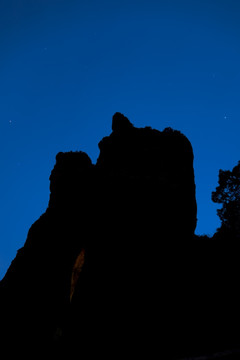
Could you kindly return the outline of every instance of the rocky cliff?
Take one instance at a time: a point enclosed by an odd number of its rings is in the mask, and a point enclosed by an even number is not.
[[[219,329],[219,313],[221,305],[215,303],[221,296],[221,281],[217,272],[221,267],[221,259],[214,260],[214,246],[200,245],[194,236],[196,224],[196,205],[192,147],[187,138],[178,131],[167,128],[163,132],[149,128],[135,128],[125,116],[117,112],[113,117],[111,134],[99,142],[100,153],[96,164],[92,164],[87,154],[82,152],[59,153],[56,157],[56,163],[50,177],[50,198],[47,210],[31,227],[24,247],[20,249],[1,283],[1,307],[4,311],[1,327],[1,337],[6,344],[9,340],[25,351],[30,345],[37,349],[52,348],[54,352],[80,352],[83,358],[103,355],[108,358],[119,356],[160,356],[172,358],[199,353],[216,348],[224,337]],[[227,314],[223,310],[221,329],[227,325],[232,312],[229,308]],[[209,328],[214,331],[214,341],[210,340],[212,332]],[[235,341],[233,334],[231,346]]]

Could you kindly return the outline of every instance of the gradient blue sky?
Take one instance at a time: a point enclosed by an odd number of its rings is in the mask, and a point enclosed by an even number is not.
[[[98,143],[102,137],[111,133],[111,117],[117,111],[123,112],[136,126],[151,126],[160,130],[170,126],[183,132],[191,141],[195,156],[194,162],[198,211],[198,234],[213,234],[220,223],[216,215],[217,206],[211,202],[211,193],[217,185],[219,169],[232,169],[240,158],[239,150],[240,106],[240,0],[169,0],[163,1],[143,0],[100,1],[82,0],[0,0],[0,154],[1,173],[0,182],[0,220],[0,278],[4,275],[17,250],[24,244],[29,227],[46,209],[49,196],[49,176],[55,162],[55,155],[60,151],[81,150],[86,151],[95,163],[98,156]]]

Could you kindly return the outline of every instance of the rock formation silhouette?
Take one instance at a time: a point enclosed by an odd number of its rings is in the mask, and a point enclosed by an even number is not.
[[[3,313],[1,324],[1,337],[3,345],[10,341],[25,352],[30,345],[39,351],[51,348],[55,353],[78,353],[85,359],[95,355],[111,359],[117,356],[155,356],[172,359],[226,349],[239,344],[238,335],[233,326],[239,322],[237,280],[239,269],[236,252],[232,249],[198,240],[194,234],[197,214],[192,147],[188,139],[178,131],[167,128],[163,132],[149,128],[135,128],[123,114],[116,113],[113,117],[111,134],[99,141],[100,154],[95,165],[85,152],[58,153],[56,157],[56,163],[50,177],[50,198],[47,210],[30,228],[25,245],[18,252],[1,283],[0,292],[0,302]]]

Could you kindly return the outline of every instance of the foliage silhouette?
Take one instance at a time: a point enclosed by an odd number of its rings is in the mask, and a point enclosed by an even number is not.
[[[218,187],[216,189],[212,194],[212,199],[214,202],[222,204],[222,208],[217,210],[218,215],[222,223],[221,228],[217,231],[220,232],[225,233],[225,237],[228,233],[228,237],[240,239],[240,160],[236,166],[230,171],[226,171],[220,170],[219,173]]]

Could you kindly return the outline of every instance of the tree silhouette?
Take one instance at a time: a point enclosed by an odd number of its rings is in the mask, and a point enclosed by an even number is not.
[[[213,202],[222,204],[222,208],[217,210],[218,215],[222,223],[221,230],[226,230],[232,234],[234,238],[240,238],[240,160],[237,166],[234,167],[232,171],[228,170],[227,171],[219,170],[219,179],[218,181],[219,185],[216,189],[216,191],[212,192],[212,198]]]

